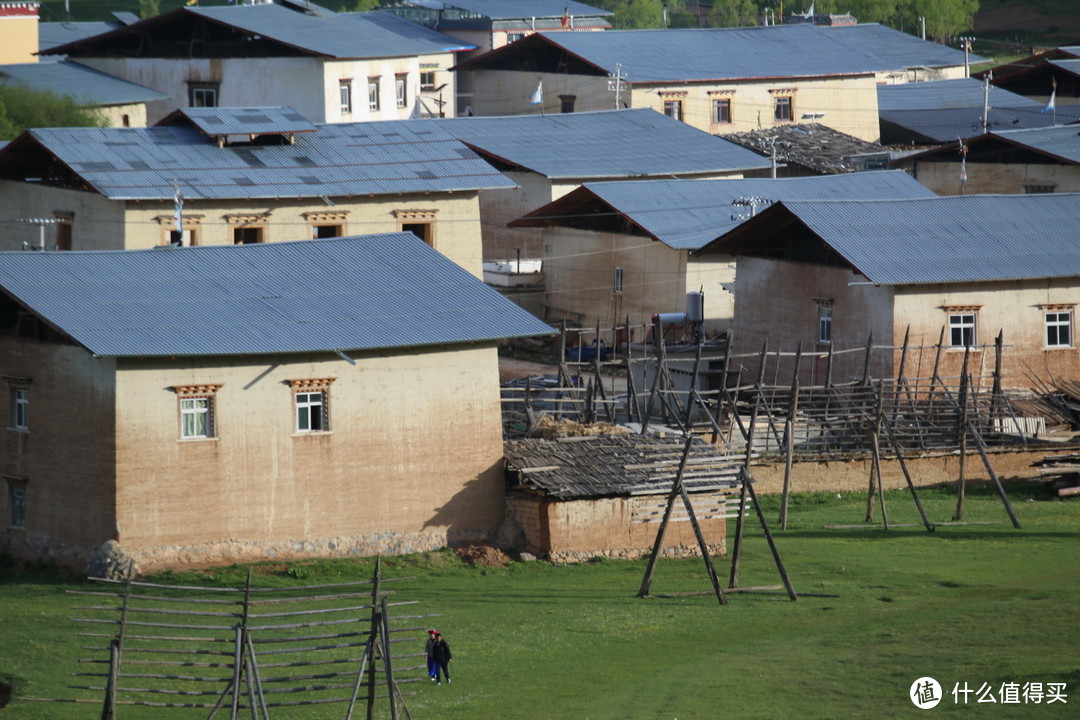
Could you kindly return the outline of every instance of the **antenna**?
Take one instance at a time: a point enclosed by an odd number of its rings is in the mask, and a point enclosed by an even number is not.
[[[621,91],[628,89],[625,82],[626,76],[622,74],[622,63],[615,63],[615,74],[609,74],[608,90],[615,92],[614,105],[614,109],[620,109],[620,105]]]

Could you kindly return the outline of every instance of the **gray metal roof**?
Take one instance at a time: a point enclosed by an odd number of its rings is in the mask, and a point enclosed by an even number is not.
[[[86,21],[82,22],[39,22],[38,27],[39,52],[44,52],[49,49],[109,32],[124,26],[122,22],[107,21],[93,22]]]
[[[121,105],[147,102],[170,97],[163,93],[119,78],[71,61],[40,62],[0,65],[0,82],[7,82],[40,90],[46,90],[61,95],[70,95],[83,104],[99,106]]]
[[[1052,60],[1047,63],[1070,74],[1080,76],[1080,59],[1070,59],[1068,60]]]
[[[466,117],[428,121],[480,151],[550,178],[624,178],[739,171],[769,167],[771,162],[752,151],[699,130],[651,109],[618,110],[544,115]]]
[[[592,6],[573,0],[529,0],[525,3],[521,0],[436,0],[432,1],[422,0],[409,0],[412,4],[434,9],[457,8],[496,20],[531,18],[562,18],[565,10],[574,16],[602,16],[613,15],[612,11]]]
[[[552,333],[552,329],[407,232],[323,240],[228,246],[166,247],[152,250],[0,253],[0,288],[95,355],[117,357],[239,355],[364,350],[464,343]],[[302,268],[318,269],[315,283]]]
[[[1080,277],[1080,194],[1035,194],[1027,195],[973,195],[901,200],[809,202],[784,202],[780,204],[872,282],[884,285],[929,284],[1071,277]]]
[[[762,198],[769,202],[798,199],[880,199],[933,197],[934,193],[906,173],[899,171],[876,171],[835,175],[773,179],[767,178],[704,180],[659,180],[588,183],[574,193],[590,193],[659,241],[675,249],[696,250],[742,223],[749,214],[750,207],[732,205],[739,198]],[[542,218],[545,214],[561,215],[559,199],[525,217]],[[758,213],[765,207],[759,204]]]
[[[316,132],[318,127],[290,107],[276,106],[264,107],[219,107],[183,108],[177,112],[190,119],[195,126],[207,135],[213,136],[247,134],[257,135],[266,134],[284,134]]]
[[[883,85],[878,85],[878,111],[905,110],[919,110],[982,107],[984,103],[984,83],[974,78],[957,79]],[[1042,107],[1042,103],[997,87],[991,84],[989,88],[989,102],[992,107],[1008,107],[1013,108],[1029,106]]]
[[[31,152],[35,141],[98,192],[112,200],[172,199],[176,182],[185,199],[213,199],[341,196],[458,191],[515,187],[509,180],[436,124],[404,121],[318,125],[318,132],[295,135],[295,143],[278,145],[228,144],[222,147],[193,127],[111,128],[54,128],[29,130],[0,152],[0,168],[18,152]]]
[[[853,46],[886,59],[889,63],[891,69],[907,69],[921,67],[930,68],[964,66],[964,51],[921,39],[913,35],[876,23],[861,23],[863,24],[830,26],[825,29],[838,35]],[[970,64],[987,62],[991,59],[969,53],[968,58]]]
[[[1063,164],[1080,164],[1080,126],[1070,125],[1005,131],[995,131],[969,140],[967,144],[970,151],[980,155],[984,144],[992,144],[996,150],[1003,142],[1047,156]],[[900,164],[929,157],[944,158],[957,163],[960,159],[956,142],[937,147],[918,154],[897,160],[894,164]],[[989,155],[992,159],[987,162],[997,161],[996,152]]]
[[[889,143],[908,142],[905,133],[919,142],[941,143],[954,142],[959,138],[970,138],[983,133],[982,118],[983,114],[982,107],[974,108],[955,108],[932,110],[889,110],[879,112],[879,118],[882,124],[882,142]],[[1058,105],[1055,112],[1043,112],[1044,105],[1037,104],[1017,108],[991,107],[987,115],[989,130],[994,131],[1044,127],[1080,121],[1080,105]]]

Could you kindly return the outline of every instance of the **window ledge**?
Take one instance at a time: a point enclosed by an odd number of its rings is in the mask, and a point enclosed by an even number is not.
[[[292,434],[292,437],[326,436],[332,435],[334,431],[297,431]]]
[[[29,428],[9,427],[5,429],[9,430],[7,431],[28,435],[30,431],[29,432]]]
[[[190,443],[217,442],[220,438],[218,437],[192,437],[188,438],[179,438],[177,442],[183,444]]]

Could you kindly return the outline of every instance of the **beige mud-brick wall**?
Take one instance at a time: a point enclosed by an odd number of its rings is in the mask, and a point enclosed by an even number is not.
[[[10,420],[4,420],[0,462],[0,538],[8,550],[21,557],[50,557],[77,564],[89,558],[89,551],[115,535],[114,490],[115,465],[113,361],[106,359],[93,360],[87,352],[72,345],[0,336],[0,395],[6,404],[13,381],[25,381],[30,396],[29,428],[25,431],[10,429]],[[10,527],[8,480],[23,481],[26,489],[26,526],[21,529]]]
[[[123,249],[125,236],[128,230],[124,222],[124,207],[122,203],[111,202],[95,192],[91,192],[52,187],[36,183],[0,180],[0,219],[6,231],[0,235],[0,251],[20,250],[24,241],[37,248],[41,235],[41,226],[19,221],[24,218],[55,218],[59,213],[71,218],[72,250]],[[56,244],[56,225],[45,225],[44,232],[46,247],[51,248]]]
[[[184,553],[182,560],[216,562],[274,556],[422,551],[457,543],[490,539],[503,517],[502,452],[496,349],[492,344],[448,350],[356,355],[356,366],[332,356],[246,358],[218,366],[209,361],[126,361],[118,376],[118,495],[120,544],[142,562]],[[221,384],[215,395],[216,439],[179,440],[176,385]],[[290,380],[335,378],[329,388],[329,433],[297,433]]]
[[[981,194],[1023,194],[1026,187],[1051,188],[1055,193],[1080,191],[1080,166],[1048,163],[1042,164],[1007,164],[970,162],[966,164],[967,181],[961,184],[959,155],[956,162],[945,162],[928,159],[913,162],[912,174],[922,184],[940,195]]]
[[[0,3],[0,64],[30,63],[38,61],[37,53],[39,49],[38,25],[39,21],[39,2],[6,2]]]

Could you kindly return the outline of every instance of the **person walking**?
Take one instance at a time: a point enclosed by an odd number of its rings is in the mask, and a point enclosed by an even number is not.
[[[437,667],[433,655],[433,649],[435,642],[435,638],[437,633],[435,629],[428,630],[428,638],[426,642],[426,657],[427,669],[430,680],[434,682],[437,681]]]
[[[451,682],[448,665],[452,658],[452,654],[448,644],[438,632],[434,635],[435,642],[432,649],[432,656],[436,665],[436,684],[441,686],[441,681],[439,678],[439,672],[446,679],[447,685]]]

